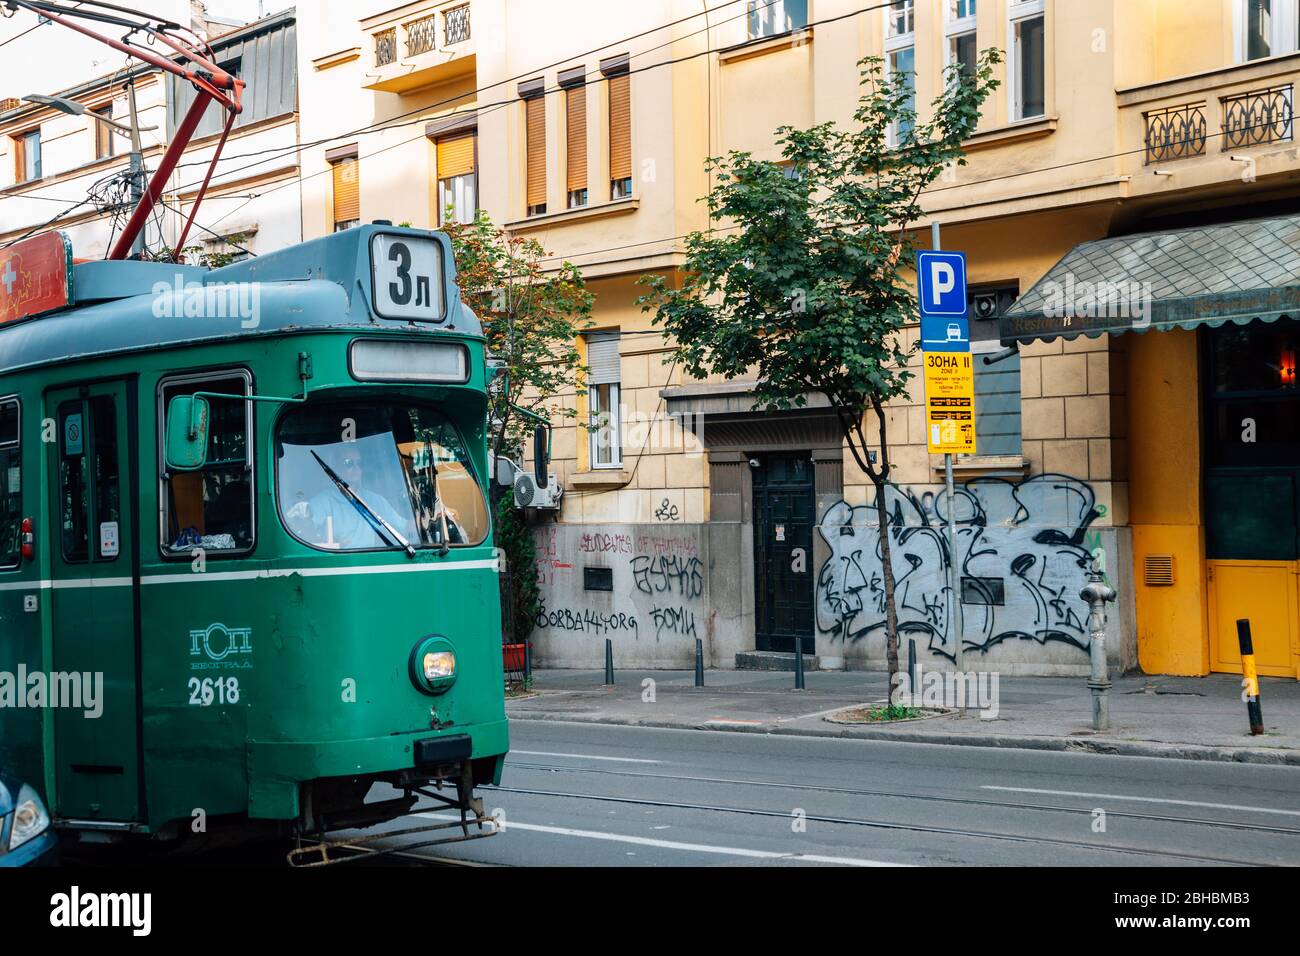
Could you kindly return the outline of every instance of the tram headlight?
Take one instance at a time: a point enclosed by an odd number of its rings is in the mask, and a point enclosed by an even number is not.
[[[24,784],[19,790],[9,842],[9,850],[13,850],[44,832],[50,826],[50,820],[45,807],[40,798],[30,786]]]
[[[430,636],[420,640],[413,649],[409,664],[410,675],[413,683],[418,690],[431,695],[441,694],[450,688],[456,678],[456,658],[454,649],[447,639],[440,636]]]

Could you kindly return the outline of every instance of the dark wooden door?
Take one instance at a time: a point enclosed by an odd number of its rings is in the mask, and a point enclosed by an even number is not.
[[[797,637],[805,654],[814,652],[812,551],[815,516],[815,496],[811,452],[759,454],[759,468],[753,469],[756,606],[756,650],[793,652]]]

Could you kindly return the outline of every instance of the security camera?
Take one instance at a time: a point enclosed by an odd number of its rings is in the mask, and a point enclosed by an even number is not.
[[[756,469],[760,467],[760,463],[757,459],[751,458],[749,461],[749,466]]]

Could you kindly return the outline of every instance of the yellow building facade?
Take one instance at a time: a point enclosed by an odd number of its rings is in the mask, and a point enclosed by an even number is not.
[[[942,458],[927,454],[921,385],[890,411],[895,488],[888,503],[903,637],[927,664],[953,660],[960,644],[966,668],[1063,675],[1086,674],[1090,636],[1079,591],[1094,560],[1121,594],[1106,627],[1112,665],[1180,675],[1239,669],[1235,621],[1249,617],[1263,674],[1296,677],[1300,661],[1300,564],[1297,560],[1293,313],[1242,294],[1288,288],[1290,233],[1275,221],[1300,211],[1291,101],[1300,62],[1300,9],[1284,0],[904,0],[886,5],[840,0],[656,0],[613,7],[587,0],[475,0],[393,6],[369,2],[299,10],[299,63],[304,237],[379,218],[436,229],[449,204],[460,217],[480,210],[582,269],[596,302],[593,327],[579,343],[591,376],[555,401],[577,411],[577,420],[555,420],[553,467],[565,492],[559,509],[536,514],[544,605],[532,638],[539,664],[596,665],[610,639],[621,666],[687,666],[699,640],[711,666],[749,666],[799,645],[827,666],[882,667],[883,616],[872,486],[843,451],[833,414],[815,401],[796,413],[761,414],[746,382],[687,381],[638,302],[640,278],[679,270],[685,236],[708,226],[706,157],[741,149],[777,161],[776,127],[850,122],[859,94],[857,62],[874,55],[912,76],[921,117],[941,89],[943,67],[993,45],[1007,52],[965,166],[948,171],[923,197],[927,215],[942,226],[943,247],[967,253],[980,454],[956,462],[956,494],[944,492]],[[1134,314],[1061,326],[1058,304],[1031,312],[1052,282],[1075,293],[1074,267]],[[1177,313],[1179,276],[1240,275],[1233,302]],[[1279,269],[1266,275],[1233,223],[1262,221]],[[1249,418],[1258,432],[1244,452],[1225,438],[1242,430]],[[1269,501],[1268,512],[1233,507],[1241,499]],[[955,549],[943,531],[950,511],[958,527]]]

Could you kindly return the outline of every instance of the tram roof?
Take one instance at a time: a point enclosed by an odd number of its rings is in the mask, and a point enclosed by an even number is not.
[[[166,263],[100,261],[74,265],[74,307],[0,327],[0,373],[132,352],[331,329],[443,332],[482,336],[480,321],[460,300],[449,241],[443,233],[368,224],[216,269]],[[441,323],[377,317],[371,305],[371,238],[379,232],[436,239],[443,248],[446,317]]]

